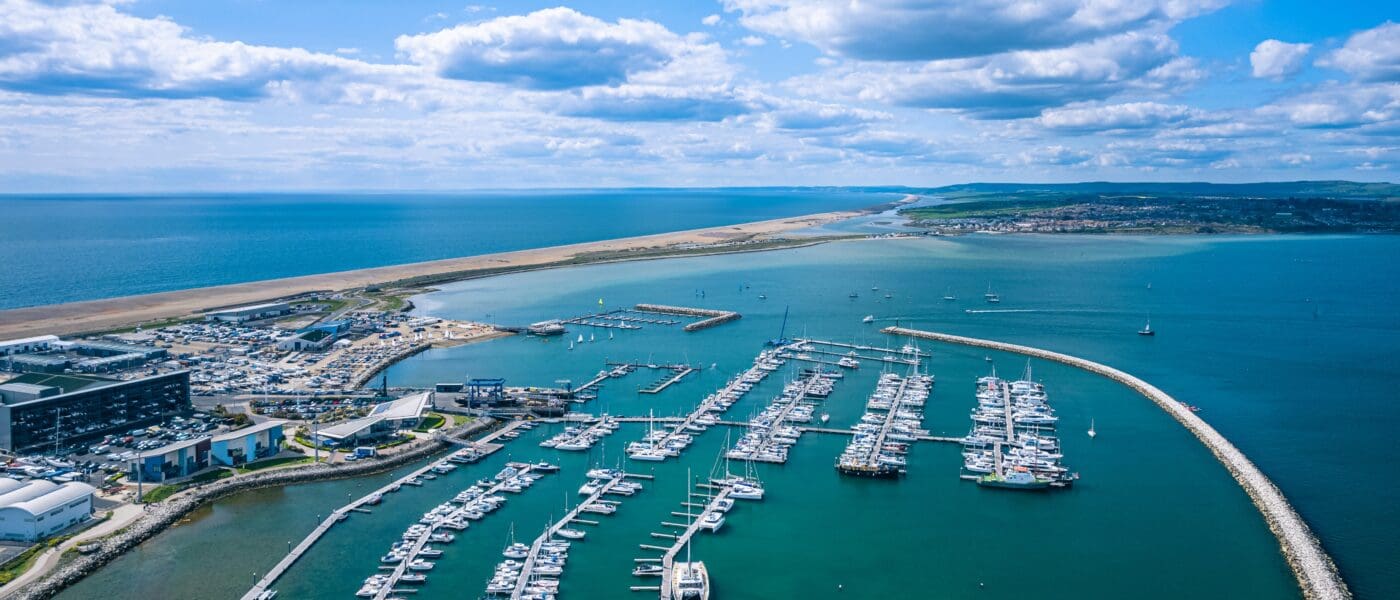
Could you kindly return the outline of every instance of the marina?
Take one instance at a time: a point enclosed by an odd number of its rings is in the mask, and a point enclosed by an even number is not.
[[[552,524],[531,544],[523,557],[518,555],[520,544],[513,543],[506,550],[508,560],[498,565],[495,576],[485,589],[489,597],[508,597],[515,600],[545,596],[553,597],[557,594],[558,584],[572,541],[582,539],[585,533],[568,527],[575,523],[597,524],[578,518],[582,512],[610,514],[616,510],[617,502],[602,499],[605,495],[621,493],[629,496],[641,490],[641,484],[626,480],[630,477],[638,477],[620,471],[605,469],[594,469],[589,472],[590,481],[580,489],[587,492],[586,497],[562,518]],[[516,558],[523,559],[522,563],[515,563]]]
[[[788,458],[788,449],[797,442],[802,432],[795,426],[813,420],[813,407],[831,392],[836,380],[824,372],[810,371],[804,373],[798,380],[785,385],[781,394],[760,413],[750,420],[746,431],[726,454],[728,459],[775,463],[786,463]]]
[[[1161,429],[1142,419],[1126,389],[1119,394],[1074,375],[1054,366],[1035,364],[1037,381],[1043,381],[1060,421],[1065,458],[1094,485],[1070,492],[1036,496],[989,490],[955,478],[961,445],[950,440],[966,437],[976,380],[994,363],[998,371],[1020,371],[1020,364],[995,350],[966,351],[930,342],[921,342],[935,357],[928,364],[939,376],[939,401],[927,403],[925,425],[932,433],[917,439],[939,438],[939,442],[914,444],[906,455],[908,476],[900,480],[898,491],[885,484],[834,472],[833,461],[856,435],[849,428],[869,411],[868,400],[879,379],[878,363],[864,361],[861,369],[846,369],[828,401],[814,409],[813,417],[830,412],[830,423],[791,424],[806,436],[784,466],[753,465],[773,499],[757,510],[731,514],[717,536],[696,535],[692,539],[693,558],[703,561],[717,593],[727,597],[783,597],[795,594],[816,598],[897,596],[912,586],[939,596],[958,597],[960,589],[977,593],[978,579],[986,580],[988,598],[1030,593],[1033,587],[1052,598],[1067,598],[1097,590],[1117,593],[1145,582],[1153,589],[1143,596],[1156,598],[1220,587],[1238,593],[1245,585],[1266,590],[1269,597],[1288,595],[1259,573],[1258,564],[1277,566],[1267,528],[1261,556],[1254,549],[1237,570],[1241,581],[1224,581],[1208,575],[1206,558],[1239,557],[1256,542],[1253,531],[1240,525],[1241,515],[1232,507],[1226,523],[1215,509],[1201,513],[1202,525],[1186,524],[1178,535],[1161,527],[1162,503],[1180,507],[1184,485],[1211,498],[1212,506],[1238,506],[1199,461],[1200,452],[1154,435]],[[608,457],[623,455],[621,449],[646,433],[649,410],[656,410],[655,425],[683,422],[702,397],[724,385],[731,375],[752,366],[753,349],[725,352],[739,333],[752,340],[772,337],[790,292],[765,284],[770,309],[766,317],[734,300],[732,306],[745,311],[745,321],[730,325],[719,336],[683,335],[679,328],[652,327],[627,336],[630,350],[616,356],[638,356],[663,364],[703,356],[706,368],[656,396],[638,396],[633,385],[604,384],[598,403],[587,405],[588,413],[608,412],[618,416],[621,433],[599,441],[590,453],[550,453],[536,445],[563,428],[543,426],[521,437],[510,452],[525,461],[546,457],[564,464],[567,472],[582,472],[580,465],[604,451]],[[836,563],[820,562],[830,547],[850,547],[872,528],[902,527],[894,517],[922,507],[930,516],[917,528],[922,535],[951,539],[976,532],[976,528],[955,516],[975,517],[1002,514],[1046,524],[1048,534],[1063,540],[1067,532],[1092,531],[1093,520],[1127,505],[1144,512],[1113,520],[1112,527],[1126,536],[1152,536],[1165,545],[1159,550],[1135,549],[1108,536],[1091,535],[1082,543],[1071,541],[1055,546],[1063,556],[1048,560],[1052,566],[1035,586],[977,572],[976,567],[1014,550],[1014,543],[993,543],[984,548],[964,548],[924,572],[903,573],[889,581],[861,579],[858,575],[899,561],[916,547],[899,543]],[[588,532],[587,542],[572,541],[559,592],[572,598],[607,598],[634,584],[659,587],[660,575],[636,581],[628,580],[635,566],[657,563],[632,563],[638,541],[668,548],[675,539],[651,536],[649,531],[678,536],[684,529],[653,528],[658,520],[686,524],[685,517],[664,518],[655,494],[641,494],[606,521],[590,514],[580,516],[608,522],[597,531],[577,522],[569,528]],[[423,600],[451,596],[449,585],[477,595],[499,561],[507,523],[536,525],[519,540],[529,545],[542,526],[559,516],[559,478],[546,478],[534,491],[510,502],[495,518],[473,523],[472,540],[496,540],[469,551],[459,540],[428,575],[429,585],[398,584]],[[560,371],[596,373],[605,353],[617,352],[602,345],[584,346],[591,353],[564,355],[552,344],[504,339],[478,348],[439,350],[403,363],[421,369],[449,357],[457,366],[450,372],[481,374],[524,380],[529,372],[539,373],[539,360],[559,362],[535,380],[556,376]],[[1130,566],[1126,575],[1104,572],[1087,579],[1063,569],[1068,563],[1099,564],[1115,556],[1161,555],[1183,556],[1182,572],[1206,573],[1205,581],[1171,584],[1168,579]],[[897,349],[908,336],[890,337],[891,345],[854,331],[869,307],[853,305],[846,313],[815,319],[808,314],[823,307],[812,301],[806,309],[793,311],[797,329],[818,332],[826,339],[856,340],[881,351],[858,351],[863,356]],[[726,448],[725,433],[710,431],[698,434],[678,458],[630,469],[655,473],[663,490],[679,484],[686,467],[701,467]],[[383,519],[402,510],[416,520],[425,508],[402,508],[401,497],[390,497],[370,515],[356,513],[334,530],[337,544],[360,543],[381,554],[407,522],[386,533],[380,530],[357,531],[372,519]],[[710,430],[731,426],[760,412],[784,384],[811,363],[790,361],[737,402]],[[341,570],[323,550],[312,551],[313,561],[300,560],[281,596],[307,597],[313,583]],[[792,531],[792,523],[823,522],[834,505],[872,507],[858,524],[833,523],[817,532]],[[1169,310],[1153,310],[1154,328],[1162,321],[1156,344],[1175,343],[1186,329]],[[1231,548],[1197,547],[1202,528],[1243,534],[1244,545]],[[452,380],[430,372],[394,369],[388,375],[397,386]],[[464,486],[441,486],[442,480],[407,490],[428,508],[443,501],[434,495]],[[1143,477],[1137,468],[1151,473],[1154,487],[1169,487],[1162,502],[1130,492]],[[792,550],[780,553],[748,548],[737,539],[752,534],[766,540],[782,539]],[[1202,415],[1221,415],[1218,398],[1177,396],[1206,408]],[[1011,285],[1012,277],[996,276],[1008,303],[1029,293]],[[1142,322],[1139,310],[1119,329],[1133,341]],[[915,286],[885,280],[881,287],[899,287],[901,299],[916,294]],[[1091,446],[1085,432],[1092,416],[1098,434]],[[619,296],[618,291],[588,291],[581,294],[586,300],[600,295]],[[494,473],[507,453],[497,452],[487,468]],[[355,555],[346,567],[363,569],[367,558]],[[326,587],[337,597],[349,597],[343,585]],[[534,315],[561,314],[547,307],[533,309]],[[356,587],[367,573],[349,573]],[[1034,318],[1074,320],[1073,314]],[[946,285],[940,281],[932,300],[938,300]],[[888,369],[902,375],[908,370],[897,364]],[[687,563],[683,548],[673,562]],[[816,287],[795,288],[810,297]],[[707,282],[713,300],[719,285]],[[846,354],[849,349],[812,347]],[[983,291],[969,286],[960,296]],[[997,319],[1030,319],[1008,314]],[[807,574],[802,567],[822,564]],[[510,319],[526,323],[536,316]],[[571,495],[579,482],[567,487]]]
[[[650,568],[653,558],[639,558],[632,574],[637,577],[661,576],[660,586],[631,586],[632,591],[657,591],[661,600],[709,597],[710,591],[709,576],[702,563],[693,561],[691,555],[691,539],[701,531],[717,532],[725,521],[725,513],[732,509],[736,498],[758,500],[762,498],[761,488],[755,488],[746,480],[729,478],[716,484],[695,484],[697,489],[703,489],[705,493],[689,491],[687,500],[683,504],[685,512],[673,512],[672,516],[686,518],[685,524],[664,522],[663,525],[680,530],[679,534],[652,533],[653,537],[672,539],[672,543],[668,548],[641,543],[640,549],[663,551],[658,569]],[[696,571],[704,572],[700,581],[692,580]],[[685,551],[685,561],[678,563],[676,559]],[[703,592],[691,595],[699,586],[703,586]],[[697,507],[701,509],[698,514],[693,510]],[[703,500],[698,504],[694,499]],[[687,483],[691,483],[687,474]]]
[[[480,482],[458,494],[451,502],[442,504],[428,513],[416,524],[409,527],[404,533],[401,541],[395,543],[380,562],[388,565],[389,572],[374,575],[367,579],[356,596],[384,600],[392,594],[412,593],[395,587],[412,574],[410,582],[420,584],[426,581],[425,571],[431,571],[436,563],[425,559],[440,557],[443,551],[430,548],[429,543],[450,544],[457,538],[455,532],[465,531],[475,521],[498,509],[507,500],[499,493],[519,493],[532,485],[540,476],[533,473],[535,465],[520,463],[512,463],[494,477],[494,482]]]
[[[608,415],[591,418],[591,423],[584,428],[573,425],[567,427],[560,433],[539,443],[539,446],[564,451],[587,451],[599,440],[604,437],[610,435],[618,429],[617,421]]]
[[[424,465],[408,474],[361,497],[332,512],[313,531],[294,547],[242,596],[242,600],[257,600],[271,590],[278,578],[300,558],[335,525],[343,521],[353,512],[357,512],[368,506],[379,504],[386,495],[397,491],[404,485],[421,485],[422,476],[429,473],[441,463],[435,461]],[[524,422],[512,421],[497,430],[453,454],[461,453],[482,456],[495,452],[504,446],[491,442],[516,430]]]
[[[903,378],[893,372],[882,373],[875,389],[867,403],[867,411],[858,423],[852,426],[853,438],[836,462],[836,468],[841,474],[872,477],[895,477],[906,473],[907,462],[904,457],[913,443],[929,432],[921,428],[923,409],[933,382],[932,376],[915,373]]]
[[[628,455],[632,460],[659,461],[678,455],[693,440],[692,436],[702,433],[709,427],[720,423],[719,417],[756,385],[783,365],[782,359],[777,358],[777,351],[765,350],[760,353],[751,367],[727,381],[721,389],[705,397],[693,411],[684,418],[666,421],[667,427],[659,431],[655,429],[656,418],[648,418],[650,428],[645,438],[628,446]]]
[[[1032,490],[1068,487],[1079,477],[1059,463],[1062,456],[1056,429],[1057,418],[1048,403],[1043,384],[1033,381],[1029,362],[1022,380],[1007,382],[993,375],[979,378],[977,393],[978,405],[972,412],[973,427],[965,439],[963,478],[988,487]]]

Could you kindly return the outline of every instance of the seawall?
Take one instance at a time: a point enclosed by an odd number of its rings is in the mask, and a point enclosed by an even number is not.
[[[1115,368],[1073,356],[1038,348],[975,338],[896,327],[886,327],[883,333],[1011,352],[1061,363],[1095,373],[1123,384],[1151,400],[1194,434],[1228,470],[1249,496],[1280,543],[1281,550],[1294,573],[1304,597],[1319,600],[1346,600],[1352,596],[1336,567],[1306,523],[1297,513],[1278,488],[1237,448],[1221,434],[1176,399],[1141,379]]]
[[[161,532],[203,504],[244,491],[306,482],[339,479],[375,474],[414,462],[453,447],[450,443],[433,439],[425,441],[415,447],[378,460],[349,463],[321,463],[305,466],[272,470],[220,480],[180,493],[168,500],[150,505],[147,514],[120,532],[103,540],[101,551],[79,557],[23,589],[7,590],[0,596],[8,600],[38,600],[50,598],[123,554],[137,545]],[[470,435],[492,427],[496,422],[489,418],[476,421],[452,433],[455,438]]]

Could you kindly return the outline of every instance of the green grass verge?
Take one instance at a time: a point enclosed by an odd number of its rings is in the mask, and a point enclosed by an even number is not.
[[[29,548],[0,567],[0,585],[8,583],[21,575],[31,568],[39,556],[48,549],[59,545],[72,536],[61,536],[53,538]]]
[[[248,473],[268,468],[288,465],[310,463],[314,461],[314,457],[304,456],[299,456],[295,457],[280,457],[261,460],[245,464],[236,469],[241,474]]]
[[[416,432],[427,432],[442,427],[446,421],[444,415],[437,413],[428,413],[418,427],[413,430]]]
[[[192,485],[213,481],[233,476],[235,472],[225,469],[218,469],[201,473],[185,481],[173,484],[161,485],[144,493],[141,501],[148,504],[161,501],[182,490]]]

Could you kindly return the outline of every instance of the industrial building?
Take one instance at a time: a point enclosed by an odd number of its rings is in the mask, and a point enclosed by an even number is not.
[[[5,341],[0,341],[0,356],[7,356],[26,353],[46,351],[59,341],[59,337],[52,335],[39,336]]]
[[[285,421],[274,420],[257,424],[249,427],[214,436],[211,441],[211,458],[214,464],[225,466],[237,466],[276,455],[283,449]]]
[[[331,346],[337,338],[335,334],[323,329],[310,329],[279,340],[277,344],[278,349],[288,351],[312,351],[323,350]]]
[[[233,323],[244,323],[250,321],[271,318],[289,314],[293,311],[287,302],[276,302],[245,306],[207,312],[205,316],[205,321],[217,321]]]
[[[0,477],[0,539],[18,541],[37,541],[90,519],[92,511],[92,499],[96,489],[87,484],[75,482],[58,484],[45,480],[34,480],[23,482],[7,477]]]
[[[317,430],[314,435],[317,444],[334,446],[347,447],[388,438],[401,429],[411,429],[419,425],[424,415],[433,402],[433,392],[423,392],[376,405],[371,410],[366,417],[351,420]]]
[[[161,482],[188,476],[210,466],[210,457],[212,445],[210,436],[177,442],[139,454],[128,463],[128,479],[132,481],[149,482]]]
[[[0,449],[15,452],[50,450],[109,434],[152,425],[191,409],[189,371],[179,371],[126,381],[88,375],[29,373],[0,384]]]

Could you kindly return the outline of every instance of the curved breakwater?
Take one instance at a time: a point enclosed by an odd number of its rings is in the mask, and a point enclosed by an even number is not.
[[[906,336],[1016,353],[1066,364],[1112,379],[1147,397],[1192,432],[1219,460],[1246,491],[1276,537],[1305,598],[1321,600],[1344,600],[1353,597],[1333,563],[1307,525],[1276,486],[1244,454],[1217,431],[1176,399],[1143,380],[1120,370],[1081,358],[1038,348],[988,340],[898,327],[886,327],[881,333]]]

